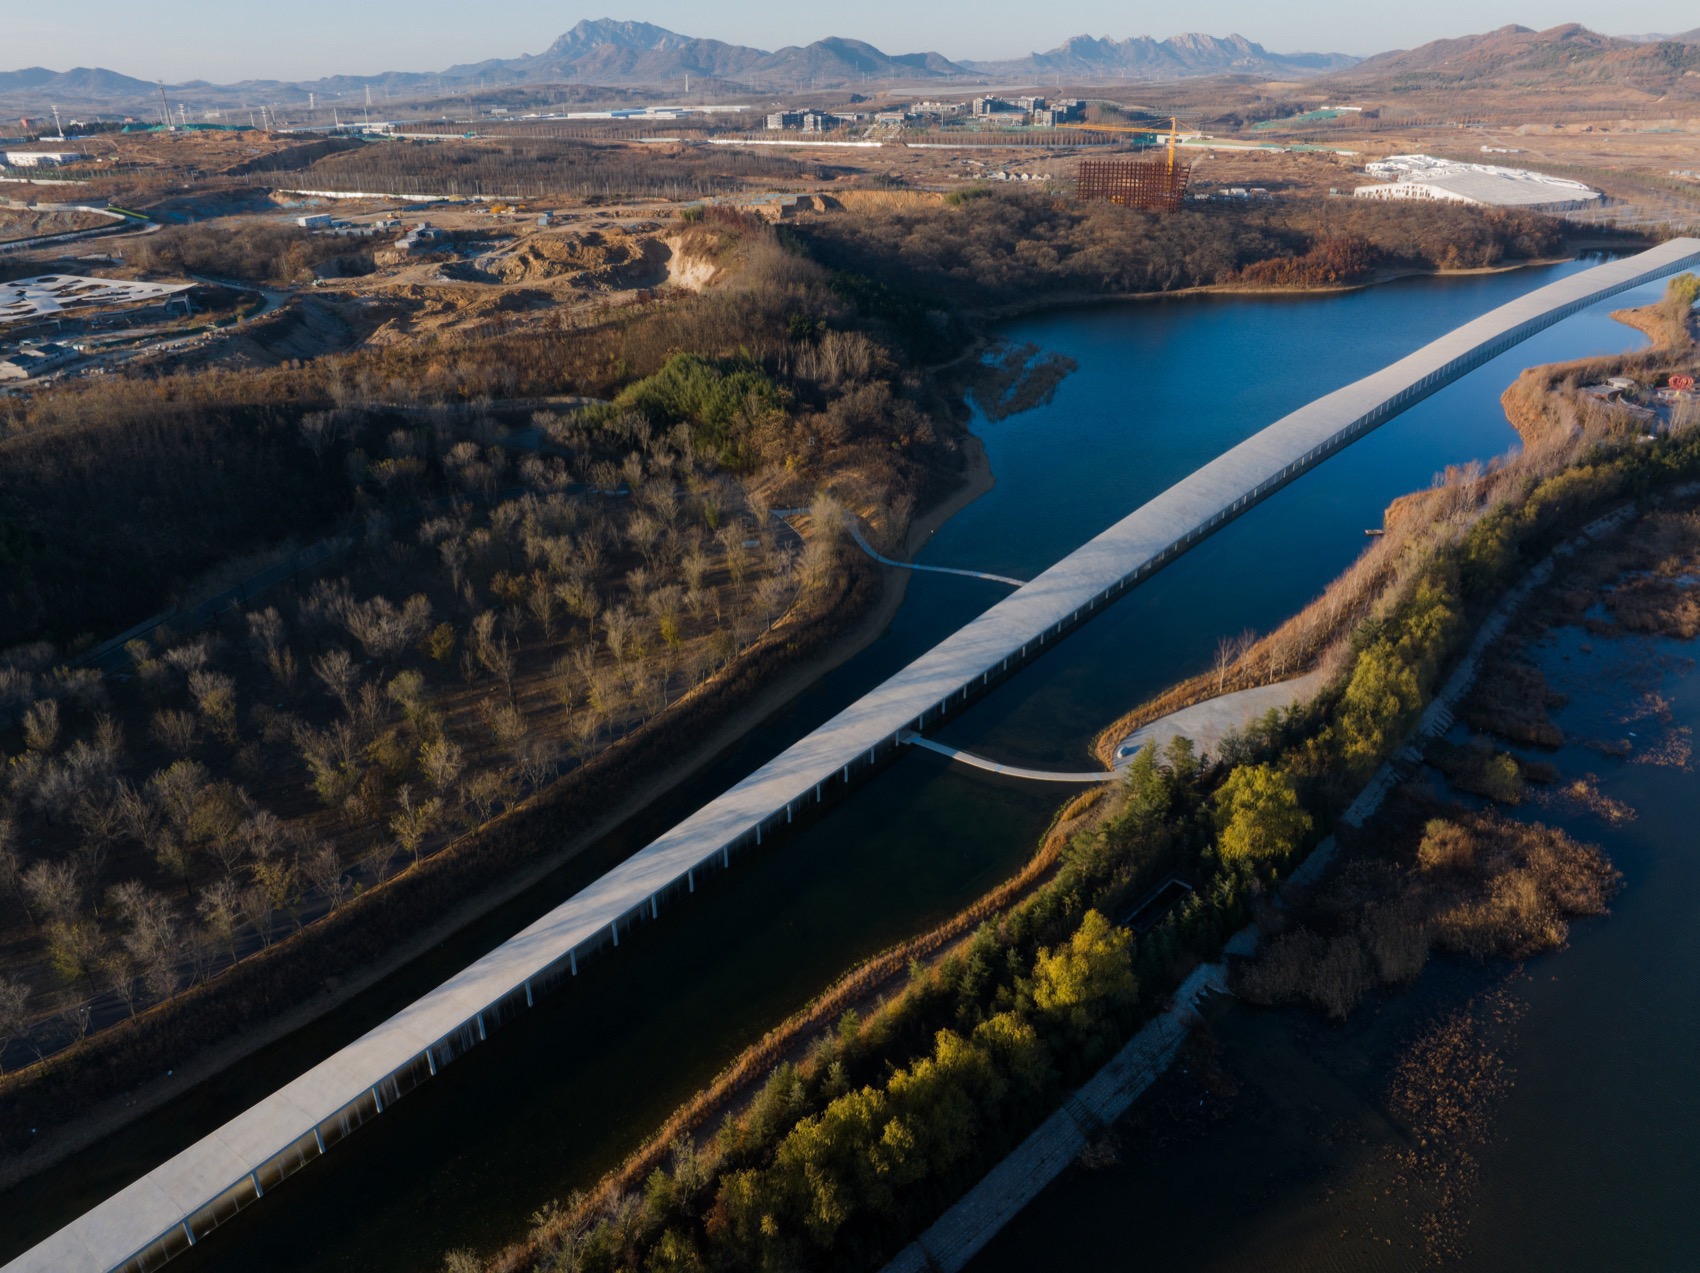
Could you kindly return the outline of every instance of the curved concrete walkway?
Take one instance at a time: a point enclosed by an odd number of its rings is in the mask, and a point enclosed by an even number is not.
[[[923,737],[911,731],[904,731],[899,737],[899,741],[926,749],[975,768],[1005,776],[1031,780],[1070,784],[1094,785],[1109,782],[1118,777],[1118,772],[1113,770],[1078,772],[1063,772],[1039,770],[1003,764]]]
[[[866,554],[883,565],[908,570],[962,576],[1000,583],[1019,588],[1025,585],[1028,581],[988,572],[904,562],[889,558],[876,551],[864,537],[856,518],[850,517],[846,522],[850,535]]]
[[[1317,670],[1297,678],[1221,695],[1166,715],[1135,730],[1116,748],[1114,769],[1072,772],[1040,770],[1001,763],[924,737],[912,731],[902,731],[897,741],[929,750],[975,768],[1007,777],[1067,784],[1096,785],[1116,779],[1144,746],[1150,742],[1161,749],[1177,736],[1190,737],[1201,755],[1215,750],[1228,733],[1241,730],[1270,710],[1309,700],[1322,687],[1326,676]]]
[[[1326,677],[1320,670],[1273,684],[1227,693],[1181,709],[1140,727],[1127,736],[1115,749],[1115,762],[1118,767],[1125,765],[1149,742],[1161,749],[1177,736],[1189,737],[1201,754],[1216,750],[1226,734],[1241,730],[1269,711],[1308,701],[1321,689]]]

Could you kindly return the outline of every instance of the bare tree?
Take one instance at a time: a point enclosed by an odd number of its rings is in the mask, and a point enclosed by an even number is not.
[[[237,706],[234,680],[229,675],[206,669],[198,669],[190,674],[188,681],[190,692],[204,721],[227,745],[235,746],[238,737]]]
[[[233,879],[228,877],[214,882],[203,889],[197,905],[197,912],[210,938],[228,949],[232,960],[237,959],[236,934],[243,921],[242,887]]]
[[[263,661],[278,650],[282,643],[284,630],[282,618],[273,606],[262,610],[249,612],[246,617],[250,641]]]
[[[558,773],[560,757],[559,747],[553,740],[538,733],[523,738],[514,749],[514,756],[521,775],[534,791],[538,790]]]
[[[39,861],[29,868],[21,878],[22,887],[37,909],[51,921],[68,922],[75,918],[83,903],[83,885],[76,867],[70,863]]]
[[[335,848],[328,844],[321,844],[302,856],[302,868],[305,878],[327,901],[333,912],[341,903],[346,891],[343,862]]]
[[[432,786],[440,795],[448,791],[459,778],[465,767],[464,758],[461,748],[444,734],[423,743],[420,748],[419,759],[420,769]]]
[[[25,712],[21,723],[26,745],[32,751],[43,755],[50,754],[58,741],[61,725],[59,701],[52,699],[43,699],[31,705]]]
[[[486,770],[473,775],[462,786],[463,802],[473,811],[474,825],[480,826],[489,821],[497,804],[505,802],[509,798],[508,782],[504,775],[494,770]]]
[[[25,982],[7,976],[0,976],[0,1060],[3,1060],[5,1050],[15,1040],[29,1037],[29,1023],[26,1007],[32,992]]]
[[[1246,628],[1236,635],[1219,637],[1217,641],[1214,662],[1217,680],[1217,693],[1221,694],[1225,688],[1227,674],[1235,664],[1256,642],[1256,633]]]
[[[324,687],[341,705],[346,713],[350,710],[351,694],[358,674],[352,659],[346,650],[337,647],[328,650],[322,655],[312,661],[314,674]]]
[[[127,928],[122,940],[125,949],[134,961],[149,992],[158,1000],[174,995],[178,984],[178,965],[181,953],[181,944],[175,916],[171,906],[163,896],[134,880],[121,883],[109,891],[109,901]]]
[[[722,545],[725,565],[733,583],[741,586],[749,566],[749,551],[746,545],[747,536],[743,527],[735,521],[722,528],[717,537]]]
[[[30,894],[23,881],[25,873],[24,860],[20,850],[16,822],[9,816],[0,811],[0,890],[10,893],[17,898],[32,926],[37,922],[30,904]]]
[[[118,999],[133,1018],[136,1013],[136,1007],[139,991],[134,964],[127,952],[120,949],[101,959],[96,970],[98,985]]]
[[[149,728],[150,737],[164,749],[179,757],[187,756],[193,747],[196,731],[196,719],[191,713],[170,709],[162,709],[153,715]]]
[[[422,801],[415,800],[410,785],[404,783],[398,790],[396,795],[397,807],[389,824],[399,846],[412,857],[415,863],[419,861],[422,844],[435,825],[442,810],[442,802],[437,797]]]
[[[602,618],[608,647],[616,662],[623,662],[636,634],[637,621],[626,606],[622,605],[603,613]]]

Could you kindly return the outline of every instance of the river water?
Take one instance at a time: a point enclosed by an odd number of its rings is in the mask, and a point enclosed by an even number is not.
[[[1204,1270],[1507,1270],[1694,1269],[1700,1261],[1700,1210],[1693,1197],[1700,1158],[1700,1092],[1694,1081],[1700,1022],[1700,855],[1696,851],[1691,743],[1700,715],[1694,644],[1643,638],[1602,639],[1562,627],[1533,647],[1550,684],[1571,700],[1553,716],[1571,742],[1538,758],[1556,764],[1563,784],[1593,775],[1602,795],[1636,812],[1626,823],[1553,799],[1518,812],[1600,845],[1625,877],[1610,916],[1573,923],[1568,947],[1514,968],[1439,961],[1408,991],[1368,1005],[1339,1027],[1303,1010],[1260,1011],[1229,1001],[1210,1010],[1213,1053],[1166,1078],[1114,1133],[1121,1162],[1109,1170],[1073,1169],[1045,1192],[971,1266],[972,1273],[1009,1273],[1041,1267],[1119,1271],[1136,1242],[1142,1264]],[[1437,1134],[1418,1126],[1392,1094],[1412,1072],[1425,1119],[1452,1109],[1459,1117]],[[1630,743],[1628,758],[1602,755],[1593,740]]]
[[[771,1022],[803,1003],[847,966],[959,908],[1023,861],[1063,796],[915,755],[908,756],[629,942],[204,1242],[174,1267],[254,1270],[426,1268],[451,1246],[487,1249],[514,1235],[534,1208],[592,1181]],[[1579,268],[1576,263],[1501,274],[1401,281],[1351,294],[1303,297],[1191,297],[1054,312],[1009,323],[1002,334],[1069,355],[1080,364],[1047,405],[997,423],[975,421],[998,485],[936,533],[920,560],[1029,577],[1217,454],[1299,405],[1380,367],[1500,303]],[[940,731],[946,741],[1017,763],[1085,768],[1089,738],[1131,704],[1207,664],[1218,635],[1271,626],[1305,603],[1357,554],[1388,503],[1447,464],[1496,455],[1516,443],[1497,398],[1524,365],[1635,347],[1640,338],[1605,317],[1610,308],[1652,299],[1654,287],[1572,317],[1439,393],[1267,501],[1095,618]],[[52,1171],[0,1196],[0,1259],[21,1250],[450,975],[844,706],[1004,594],[991,582],[919,575],[887,633],[609,841],[378,987]]]

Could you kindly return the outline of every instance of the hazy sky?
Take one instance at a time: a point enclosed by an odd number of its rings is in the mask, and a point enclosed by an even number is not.
[[[1029,0],[867,0],[843,6],[760,0],[710,4],[697,0],[632,0],[633,9],[585,8],[533,0],[479,3],[462,0],[103,0],[0,0],[0,68],[103,66],[142,78],[232,80],[247,78],[306,79],[328,74],[440,69],[456,63],[539,52],[582,17],[632,17],[680,31],[770,49],[838,34],[865,39],[892,53],[932,49],[954,58],[1010,57],[1053,47],[1072,34],[1168,36],[1183,31],[1240,33],[1280,53],[1302,50],[1366,54],[1514,23],[1541,28],[1573,20],[1612,34],[1685,31],[1700,21],[1700,7],[1690,0],[1432,0],[1419,4],[1366,4],[1361,0],[1196,0],[1189,5],[1080,0],[1038,5]]]

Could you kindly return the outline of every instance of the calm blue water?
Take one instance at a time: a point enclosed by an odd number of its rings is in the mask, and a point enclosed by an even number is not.
[[[1027,856],[1061,797],[965,773],[926,753],[893,765],[842,804],[625,945],[613,961],[506,1029],[201,1246],[179,1267],[395,1269],[429,1266],[449,1246],[491,1246],[514,1234],[535,1207],[593,1179],[774,1019],[802,1004],[848,964],[957,909]],[[1351,381],[1506,300],[1582,266],[1572,264],[1501,275],[1405,281],[1341,297],[1193,298],[1060,312],[1009,324],[1006,336],[1070,354],[1081,364],[1046,407],[994,424],[978,423],[998,486],[937,533],[922,560],[1030,576],[1213,456],[1302,403]],[[1267,502],[1124,599],[947,727],[951,742],[1038,764],[1080,760],[1093,733],[1138,700],[1204,665],[1219,633],[1267,627],[1304,603],[1359,551],[1386,504],[1446,464],[1495,455],[1515,442],[1496,399],[1525,364],[1632,347],[1640,338],[1593,312],[1577,316],[1449,388]],[[1004,595],[995,584],[920,576],[885,637],[788,706],[720,760],[585,858],[388,982],[54,1172],[0,1198],[0,1258],[25,1245],[213,1127],[490,948]]]
[[[1687,1270],[1700,1259],[1700,1209],[1694,1202],[1700,1115],[1694,1063],[1700,1039],[1700,862],[1693,828],[1694,774],[1681,755],[1700,723],[1700,688],[1692,642],[1599,639],[1565,628],[1543,639],[1536,654],[1552,685],[1572,701],[1553,716],[1573,742],[1540,758],[1557,764],[1563,783],[1594,775],[1603,794],[1636,810],[1635,820],[1615,825],[1573,807],[1532,807],[1518,816],[1561,826],[1579,839],[1600,844],[1625,877],[1610,916],[1573,923],[1568,946],[1515,969],[1436,964],[1411,991],[1367,1006],[1338,1027],[1300,1010],[1260,1011],[1229,1002],[1212,1015],[1217,1067],[1228,1081],[1169,1080],[1118,1133],[1121,1163],[1112,1170],[1072,1171],[1041,1195],[971,1266],[972,1273],[1014,1273],[1040,1267],[1120,1271],[1134,1248],[1142,1264],[1213,1271],[1416,1270]],[[1472,1044],[1451,1055],[1443,1093],[1463,1074],[1498,1073],[1497,1095],[1462,1102],[1465,1119],[1431,1144],[1414,1143],[1385,1116],[1393,1069],[1403,1055],[1474,999],[1483,1028]],[[1583,741],[1631,736],[1639,753],[1628,760],[1604,756]],[[1635,718],[1634,706],[1648,688],[1667,699],[1670,719]],[[1671,763],[1648,763],[1669,743]]]

